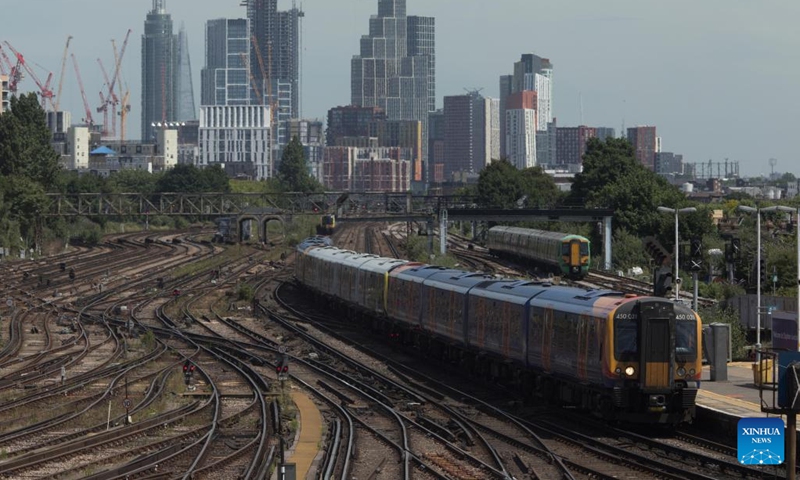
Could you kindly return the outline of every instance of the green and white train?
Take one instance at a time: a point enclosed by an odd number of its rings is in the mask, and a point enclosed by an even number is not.
[[[507,226],[495,226],[488,230],[486,245],[493,255],[512,257],[535,264],[560,275],[574,279],[585,277],[588,273],[590,262],[590,242],[586,237],[563,233]]]

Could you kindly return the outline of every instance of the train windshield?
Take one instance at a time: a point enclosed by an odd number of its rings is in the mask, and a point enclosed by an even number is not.
[[[561,254],[565,256],[569,255],[570,253],[570,245],[568,242],[564,242],[563,244],[562,242],[562,250]]]
[[[587,242],[582,242],[580,248],[580,255],[585,256],[585,255],[589,255],[589,243]]]
[[[619,361],[629,361],[638,359],[638,318],[623,319],[619,316],[615,318],[614,329],[614,342],[615,358]]]
[[[696,324],[696,320],[680,320],[676,322],[676,360],[681,361],[692,361],[696,359],[697,355]]]

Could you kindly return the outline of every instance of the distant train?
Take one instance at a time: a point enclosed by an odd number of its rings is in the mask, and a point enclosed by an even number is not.
[[[318,235],[331,235],[335,232],[336,226],[336,220],[335,215],[330,214],[326,214],[321,217],[320,224],[317,225],[316,229]]]
[[[350,321],[366,323],[389,334],[404,346],[421,350],[441,361],[458,364],[469,374],[499,380],[520,390],[525,396],[536,396],[555,403],[579,406],[604,418],[639,423],[675,425],[693,419],[702,366],[700,346],[701,320],[691,309],[663,298],[639,297],[608,290],[589,290],[544,283],[500,278],[324,246],[318,239],[299,243],[295,277],[298,283],[332,304],[345,310]]]
[[[490,252],[499,256],[511,256],[543,266],[559,274],[573,279],[585,277],[588,273],[590,262],[590,242],[587,238],[577,235],[508,226],[495,226],[488,230],[486,245]]]

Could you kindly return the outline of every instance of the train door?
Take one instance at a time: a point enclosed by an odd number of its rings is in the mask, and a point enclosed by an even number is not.
[[[578,239],[571,239],[569,246],[569,258],[568,262],[569,268],[570,273],[574,275],[580,273],[581,267],[581,241]]]
[[[666,389],[672,386],[675,345],[674,329],[674,303],[663,301],[655,302],[640,302],[639,306],[641,358],[640,370],[641,374],[640,381],[643,389]]]
[[[587,369],[590,340],[590,330],[591,320],[588,314],[581,314],[578,323],[578,349],[577,372],[577,376],[580,380],[584,381],[588,380],[588,367]]]

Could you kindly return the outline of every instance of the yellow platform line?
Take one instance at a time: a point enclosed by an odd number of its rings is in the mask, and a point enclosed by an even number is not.
[[[290,457],[291,461],[296,464],[296,479],[305,479],[310,471],[313,462],[318,453],[322,437],[322,417],[320,411],[310,398],[302,392],[294,391],[291,393],[293,401],[297,407],[300,418],[300,433],[298,441]]]
[[[706,390],[698,390],[698,398],[706,397],[710,400],[717,400],[726,403],[731,403],[740,405],[744,408],[753,409],[758,409],[760,412],[761,406],[760,404],[741,399],[720,394]]]

